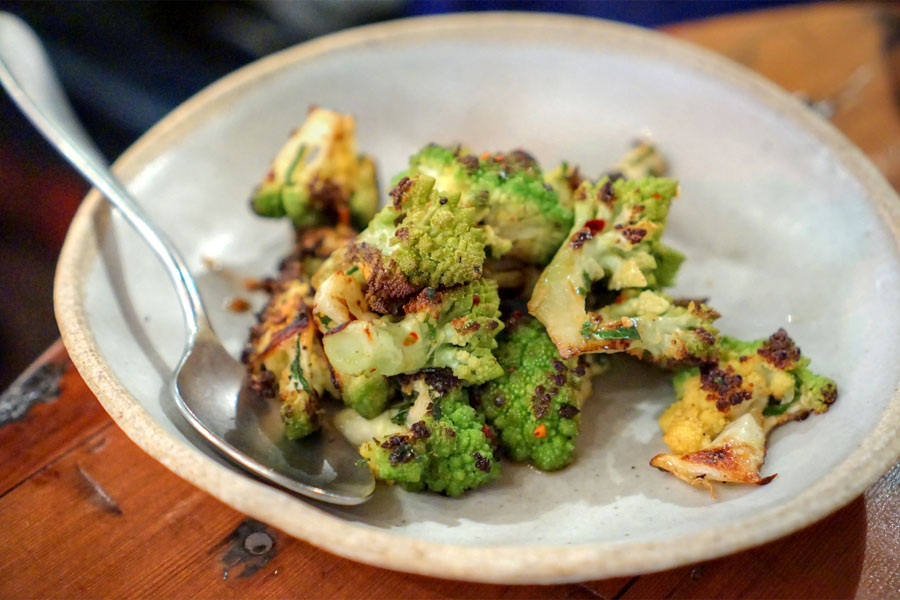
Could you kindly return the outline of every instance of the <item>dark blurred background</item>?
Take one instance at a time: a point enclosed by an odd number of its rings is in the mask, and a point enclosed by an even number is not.
[[[557,12],[593,16],[652,27],[722,14],[797,3],[803,0],[608,1],[388,0],[324,0],[288,1],[262,0],[254,1],[190,2],[0,2],[0,10],[10,11],[28,22],[43,40],[80,117],[106,156],[114,160],[140,135],[184,100],[228,72],[270,53],[314,37],[356,25],[418,15],[477,10],[520,10]],[[55,263],[69,222],[88,187],[31,128],[5,96],[0,94],[0,347],[0,392],[45,348],[58,337],[52,309],[52,282]]]

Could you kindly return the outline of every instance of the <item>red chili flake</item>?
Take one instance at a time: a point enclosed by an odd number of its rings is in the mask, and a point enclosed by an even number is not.
[[[490,426],[488,424],[484,424],[482,428],[482,433],[491,440],[496,442],[496,438],[494,433]]]
[[[622,303],[626,300],[626,296],[623,294],[621,294],[616,298],[615,302],[617,305]]]
[[[654,193],[652,197],[658,200],[662,198],[660,194],[658,193]]]
[[[586,222],[585,225],[590,231],[593,236],[604,229],[606,225],[605,221],[601,219],[593,219]]]
[[[474,294],[472,298],[473,304],[474,306],[478,306],[480,303],[480,298],[478,294]]]
[[[547,438],[547,430],[545,425],[541,424],[536,427],[534,431],[534,436],[537,438]]]
[[[410,332],[407,337],[403,340],[402,345],[405,346],[410,346],[418,341],[418,335],[414,332]]]
[[[485,152],[479,157],[483,160],[487,160],[492,155],[488,152]]]
[[[245,312],[250,309],[250,305],[245,299],[238,297],[234,297],[228,305],[228,309],[234,312]]]

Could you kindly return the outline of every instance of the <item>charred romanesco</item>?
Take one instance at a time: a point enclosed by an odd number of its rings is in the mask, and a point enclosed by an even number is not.
[[[809,362],[782,329],[768,339],[746,342],[720,336],[713,322],[720,316],[702,301],[677,301],[660,291],[673,283],[683,255],[660,242],[678,182],[664,178],[665,160],[651,143],[639,143],[597,181],[585,179],[578,168],[567,163],[545,175],[534,158],[522,150],[477,156],[462,149],[428,145],[411,157],[408,170],[397,176],[386,206],[378,212],[374,163],[356,152],[353,117],[315,108],[276,158],[252,200],[253,209],[262,216],[292,218],[297,245],[282,263],[280,276],[261,285],[271,295],[244,353],[252,388],[279,401],[286,436],[295,439],[314,433],[324,415],[321,404],[328,395],[345,403],[333,421],[378,478],[412,490],[429,490],[454,497],[500,477],[500,453],[545,471],[561,469],[572,462],[591,379],[608,365],[606,353],[625,353],[666,369],[675,369],[676,400],[658,420],[671,453],[654,456],[650,464],[693,484],[709,487],[712,481],[766,484],[775,476],[761,477],[767,434],[780,424],[825,411],[837,396],[835,382],[809,371]]]
[[[622,177],[635,180],[647,177],[661,177],[666,175],[667,167],[665,158],[653,144],[647,141],[639,141],[631,148],[607,174],[610,178]],[[578,166],[573,165],[565,160],[561,165],[545,175],[545,181],[557,191],[560,203],[571,209],[574,204],[575,192],[585,179]]]
[[[446,367],[467,385],[476,385],[501,375],[501,369],[492,353],[496,345],[495,337],[502,329],[496,283],[489,280],[477,280],[465,285],[442,289],[426,288],[403,306],[403,317],[380,316],[368,310],[359,279],[339,271],[327,279],[320,287],[315,295],[314,312],[318,326],[324,334],[325,351],[334,369],[353,375],[370,373],[390,376],[415,372],[424,368]]]
[[[411,403],[401,428],[382,437],[362,443],[359,450],[378,479],[394,482],[414,491],[425,489],[458,497],[465,491],[485,484],[498,478],[501,472],[500,464],[494,456],[494,447],[490,436],[492,432],[483,419],[469,404],[468,392],[447,373],[438,371],[409,377],[403,384],[403,391]]]
[[[662,245],[659,239],[666,223],[669,205],[677,192],[677,182],[667,179],[647,178],[636,181],[604,178],[596,185],[582,183],[575,194],[575,224],[569,236],[540,277],[528,305],[529,311],[543,323],[564,358],[587,352],[615,352],[631,348],[640,335],[638,325],[625,310],[607,309],[608,315],[588,310],[587,301],[596,281],[605,289],[613,291],[631,288],[656,288],[670,284],[681,261],[680,255]],[[669,301],[659,295],[640,296],[627,306],[658,317],[668,309]],[[670,357],[671,348],[664,348],[656,358],[680,359],[682,352]],[[655,339],[645,350],[657,344]]]
[[[765,483],[772,478],[760,478],[758,473],[765,455],[765,437],[774,427],[790,421],[802,419],[812,413],[824,413],[837,396],[837,387],[832,380],[814,374],[808,367],[809,361],[782,328],[768,339],[745,342],[726,337],[722,341],[719,361],[680,372],[675,379],[676,400],[659,419],[664,441],[673,453],[656,456],[650,463],[690,483],[707,486],[709,481]],[[754,460],[734,460],[736,451]]]
[[[509,257],[528,263],[543,265],[549,261],[572,226],[572,212],[560,203],[555,188],[544,183],[541,170],[536,160],[523,150],[515,150],[506,154],[486,154],[479,157],[464,152],[459,148],[452,149],[432,144],[424,148],[410,159],[409,174],[423,174],[436,179],[435,188],[445,194],[460,194],[464,203],[483,205],[486,199],[486,209],[480,216],[480,223],[495,234],[496,238],[492,240],[494,258],[507,253]]]
[[[590,369],[582,358],[561,359],[555,346],[540,323],[534,318],[523,315],[515,315],[498,338],[497,357],[504,374],[482,386],[479,391],[481,409],[500,437],[500,443],[506,455],[516,461],[528,461],[541,470],[558,470],[571,462],[580,425],[580,412],[584,398],[590,393]]]
[[[399,181],[391,192],[392,203],[381,210],[350,248],[343,263],[358,263],[363,269],[366,280],[366,297],[372,307],[380,313],[394,312],[397,304],[425,287],[437,288],[467,283],[481,277],[489,233],[478,225],[479,214],[483,211],[483,198],[464,202],[458,194],[440,192],[435,187],[433,179],[423,174]]]
[[[592,351],[611,352],[622,351],[665,367],[705,363],[716,358],[718,354],[718,330],[711,324],[719,317],[718,313],[700,301],[689,301],[677,304],[667,295],[655,291],[630,289],[625,291],[616,298],[615,302],[599,309],[582,325],[581,335],[587,338]]]
[[[319,429],[320,396],[327,391],[334,391],[329,375],[329,369],[316,328],[312,323],[308,305],[311,298],[311,287],[301,280],[288,280],[273,283],[274,290],[270,301],[260,317],[260,322],[251,331],[250,341],[243,357],[248,366],[251,386],[265,397],[277,397],[281,403],[281,413],[286,435],[292,439],[299,439]]]
[[[377,207],[377,189],[374,164],[371,159],[357,154],[354,117],[319,108],[312,108],[303,125],[295,131],[273,161],[265,177],[255,191],[251,200],[252,209],[258,214],[267,217],[290,217],[298,229],[322,225],[352,224],[359,228],[364,227],[374,214]]]
[[[672,451],[678,453],[692,452],[708,444],[730,422],[748,412],[758,413],[767,431],[778,424],[804,418],[812,412],[821,413],[836,399],[837,389],[833,381],[815,374],[808,368],[809,359],[801,355],[799,349],[782,328],[770,338],[744,342],[725,336],[720,343],[721,353],[718,362],[683,370],[675,376],[676,402],[659,418],[665,441]]]

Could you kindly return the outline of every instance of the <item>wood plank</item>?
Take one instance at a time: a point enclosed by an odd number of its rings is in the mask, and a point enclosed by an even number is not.
[[[33,402],[22,417],[16,420],[0,425],[0,464],[3,468],[0,472],[0,497],[48,462],[70,450],[111,422],[110,418],[91,393],[69,361],[61,341],[57,341],[35,362],[35,366],[46,365],[47,372],[41,379],[44,384],[55,387],[54,371],[63,373],[58,382],[59,391],[54,394],[51,388],[44,398],[15,399],[16,403]],[[29,371],[24,374],[28,379]]]
[[[576,585],[546,587],[481,585],[407,575],[354,563],[324,552],[269,527],[250,520],[178,478],[140,450],[116,427],[110,426],[55,461],[0,499],[0,521],[5,524],[4,538],[16,542],[0,544],[0,597],[153,597],[240,598],[248,595],[353,598],[364,592],[368,597],[493,598],[597,598],[590,589]],[[258,534],[249,541],[261,550],[258,555],[247,551],[244,544],[250,534]]]

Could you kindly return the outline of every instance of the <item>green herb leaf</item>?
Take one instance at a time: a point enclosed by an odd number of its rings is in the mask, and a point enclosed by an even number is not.
[[[765,407],[761,413],[765,416],[778,416],[783,414],[796,402],[797,398],[795,395],[795,398],[790,402],[783,404],[770,404]]]
[[[414,395],[404,395],[404,400],[398,405],[398,413],[391,418],[392,422],[398,425],[405,425],[409,410],[414,402]]]
[[[581,273],[583,277],[584,287],[586,290],[590,290],[592,286],[592,280],[586,270]]]
[[[297,153],[288,168],[285,174],[285,183],[290,184],[293,173],[300,161],[304,154],[306,149],[306,145],[302,144],[299,148]]]
[[[300,363],[300,352],[301,354],[300,339],[298,335],[295,356],[290,366],[290,375],[295,381],[304,391],[308,392],[310,391],[308,383],[304,376]]]
[[[581,333],[584,338],[590,338],[616,340],[619,339],[640,339],[640,335],[636,326],[626,327],[622,327],[614,329],[603,329],[595,330],[590,321],[586,321],[583,325]]]

